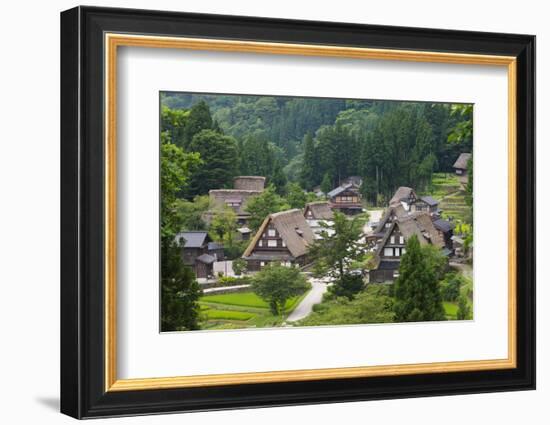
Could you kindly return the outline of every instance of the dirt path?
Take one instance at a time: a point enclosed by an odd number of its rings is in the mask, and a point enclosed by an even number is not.
[[[304,298],[296,308],[291,313],[286,320],[288,322],[292,322],[300,320],[308,316],[312,311],[313,306],[321,302],[323,295],[327,289],[327,284],[322,282],[317,279],[311,279],[310,281],[312,288],[308,294]]]

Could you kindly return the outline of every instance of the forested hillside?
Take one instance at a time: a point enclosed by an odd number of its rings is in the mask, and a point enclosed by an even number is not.
[[[318,185],[332,188],[349,175],[359,175],[365,180],[362,188],[365,199],[372,204],[384,204],[398,186],[407,185],[423,191],[431,184],[433,172],[452,172],[452,165],[460,152],[472,152],[472,106],[412,102],[230,95],[209,95],[166,92],[161,94],[161,126],[163,140],[181,147],[185,152],[199,152],[201,162],[191,175],[190,182],[183,196],[187,198],[205,194],[211,189],[231,187],[234,175],[264,175],[280,194],[286,191],[288,182],[298,182],[303,189],[309,190]]]

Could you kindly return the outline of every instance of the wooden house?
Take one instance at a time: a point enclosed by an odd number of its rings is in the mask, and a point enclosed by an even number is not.
[[[459,176],[459,180],[464,186],[468,180],[468,173],[467,171],[468,163],[472,158],[472,153],[461,153],[455,162],[453,166],[455,170],[456,175]]]
[[[434,226],[440,234],[444,241],[446,248],[452,252],[454,251],[452,236],[453,238],[453,228],[452,224],[448,221],[443,219],[438,219],[433,222]]]
[[[326,227],[331,225],[334,217],[333,212],[328,202],[324,201],[319,201],[317,202],[311,202],[307,204],[304,209],[304,216],[308,224],[313,232],[316,239],[321,239],[323,230],[329,234],[329,235],[333,233],[333,229]]]
[[[208,224],[216,211],[228,207],[232,208],[236,212],[238,224],[242,227],[245,227],[250,216],[246,211],[246,204],[248,200],[259,195],[263,192],[265,183],[265,177],[261,176],[239,176],[234,178],[234,189],[215,189],[209,191],[209,195],[211,207],[209,211],[204,214],[203,218]]]
[[[297,209],[294,209],[271,214],[265,219],[245,251],[243,257],[247,262],[249,271],[259,271],[261,268],[270,263],[278,263],[282,265],[289,266],[295,265],[303,266],[308,263],[307,257],[308,247],[314,242],[314,234],[305,219],[301,210]]]
[[[306,204],[304,210],[304,217],[308,220],[312,219],[315,220],[333,220],[334,216],[333,212],[328,202],[324,201],[318,201],[316,202],[311,202]]]
[[[331,209],[341,212],[347,215],[355,215],[361,213],[363,210],[359,188],[355,183],[348,183],[334,189],[326,194],[329,199],[329,204]]]
[[[439,215],[438,201],[429,196],[423,196],[419,197],[413,189],[409,187],[402,186],[398,188],[389,203],[390,207],[394,207],[400,205],[408,212],[417,212],[415,211],[427,212],[433,216]]]
[[[409,238],[416,234],[421,245],[431,244],[441,249],[445,247],[444,241],[434,226],[431,218],[427,212],[417,212],[412,214],[396,217],[391,223],[385,232],[384,236],[376,246],[375,268],[369,271],[369,278],[370,282],[391,282],[397,278],[399,274],[400,259],[406,252],[406,244]]]
[[[181,248],[181,253],[184,264],[192,268],[197,278],[206,278],[213,277],[213,266],[216,261],[222,261],[224,257],[223,245],[218,243],[213,242],[206,231],[185,231],[177,234],[176,239]]]

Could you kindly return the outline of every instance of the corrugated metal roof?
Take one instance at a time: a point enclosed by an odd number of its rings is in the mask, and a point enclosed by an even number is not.
[[[175,238],[178,243],[183,244],[183,248],[198,248],[203,247],[205,243],[208,235],[206,231],[188,231],[184,232],[181,232],[177,234]]]

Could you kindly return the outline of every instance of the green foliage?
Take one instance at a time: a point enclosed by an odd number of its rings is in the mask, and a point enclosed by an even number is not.
[[[161,328],[162,332],[171,331],[194,330],[199,328],[199,307],[197,303],[201,293],[200,288],[191,269],[184,265],[181,259],[180,248],[172,238],[164,237],[161,242]]]
[[[340,298],[330,299],[314,306],[313,311],[308,317],[300,321],[297,325],[302,326],[337,325],[374,323],[392,323],[394,318],[393,307],[393,298],[389,295],[388,287],[381,285],[369,285],[365,290],[357,294],[353,301],[345,297]]]
[[[244,259],[240,258],[233,260],[232,265],[233,270],[236,275],[240,275],[246,272],[247,270],[247,263]]]
[[[250,278],[248,277],[239,277],[227,276],[223,276],[218,279],[218,286],[234,286],[250,284],[251,282]]]
[[[233,209],[229,207],[224,207],[226,208],[216,210],[212,218],[209,228],[211,236],[214,240],[227,244],[229,246],[233,245],[234,235],[237,229],[237,216]]]
[[[256,316],[252,313],[240,311],[230,310],[226,310],[208,309],[203,312],[203,314],[207,320],[214,320],[218,319],[227,320],[235,320],[246,321]]]
[[[180,229],[180,218],[176,213],[176,200],[179,193],[186,188],[189,181],[190,174],[202,163],[198,154],[194,153],[186,153],[179,147],[164,140],[161,144],[161,190],[162,194],[161,199],[161,236],[173,237]]]
[[[368,217],[366,216],[356,216],[349,220],[345,215],[339,212],[335,212],[333,221],[329,224],[324,222],[319,223],[323,228],[320,234],[322,238],[316,240],[310,249],[309,255],[314,260],[321,264],[327,273],[331,276],[338,279],[342,277],[349,268],[352,263],[362,258],[365,253],[364,247],[358,241],[362,232],[362,228]]]
[[[283,313],[286,302],[291,298],[300,295],[310,288],[309,284],[297,268],[291,267],[287,267],[276,264],[270,264],[263,267],[261,271],[254,275],[252,282],[252,287],[255,293],[267,303],[273,315],[278,315]]]
[[[295,183],[289,183],[287,186],[287,191],[286,200],[290,207],[293,208],[303,209],[308,199],[306,194],[300,186],[299,184]]]
[[[273,174],[269,180],[269,182],[275,189],[278,195],[283,196],[286,194],[287,178],[283,171],[283,169],[279,161],[275,162]]]
[[[401,259],[399,271],[399,276],[395,282],[394,292],[396,301],[394,307],[396,322],[424,321],[444,320],[445,316],[439,288],[439,283],[444,269],[445,259],[435,248],[429,245],[422,247],[416,235],[407,240],[406,252]]]
[[[230,260],[239,259],[244,252],[249,242],[250,241],[232,241],[232,244],[224,244],[224,252],[226,259]]]
[[[248,222],[248,226],[255,232],[260,226],[265,218],[270,214],[289,209],[289,206],[282,197],[277,194],[273,186],[268,186],[260,195],[249,199],[244,209],[251,215]]]
[[[471,208],[473,207],[473,171],[474,173],[473,166],[473,162],[471,158],[468,161],[467,166],[467,170],[468,180],[466,186],[466,193],[465,200],[467,205]]]
[[[329,292],[332,296],[337,297],[345,297],[350,300],[354,298],[356,294],[360,292],[364,287],[365,285],[362,274],[346,274],[346,273],[341,276],[337,280],[333,282],[333,285],[329,287]]]
[[[188,151],[198,152],[203,163],[191,176],[190,189],[187,193],[191,196],[206,194],[211,189],[227,188],[232,187],[233,179],[237,174],[238,169],[237,166],[238,161],[236,140],[231,137],[223,135],[213,130],[202,130],[194,136],[189,145]]]
[[[465,296],[460,296],[458,300],[458,310],[456,314],[457,320],[468,320],[472,319],[472,313],[468,301]]]
[[[325,173],[320,186],[321,191],[326,195],[329,192],[333,189],[333,185],[331,177],[329,173]]]
[[[210,201],[208,195],[204,196],[197,196],[191,201],[179,198],[174,201],[174,211],[181,229],[190,230],[206,230],[206,223],[202,220],[203,214],[210,208]]]
[[[316,155],[314,141],[311,133],[307,133],[304,137],[303,142],[303,156],[302,167],[300,173],[300,182],[301,186],[307,190],[311,190],[314,186],[318,179],[317,177],[318,175],[316,167],[317,160]]]
[[[440,284],[440,288],[441,296],[444,301],[452,302],[456,302],[460,294],[460,288],[464,280],[460,274],[456,273],[447,273],[443,279]]]

